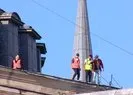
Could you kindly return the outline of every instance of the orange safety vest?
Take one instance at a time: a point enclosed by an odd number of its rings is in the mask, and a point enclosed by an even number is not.
[[[21,60],[19,59],[20,60],[15,61],[17,60],[13,60],[13,69],[21,69]]]
[[[77,57],[76,57],[72,59],[72,62],[71,67],[74,68],[80,68],[80,59]]]

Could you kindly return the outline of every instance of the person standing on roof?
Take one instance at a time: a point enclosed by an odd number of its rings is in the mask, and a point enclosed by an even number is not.
[[[100,84],[100,77],[101,71],[104,71],[104,68],[102,60],[100,59],[98,55],[96,55],[93,61],[93,82],[97,84]]]
[[[77,80],[79,80],[80,76],[80,64],[79,53],[77,53],[75,57],[72,59],[71,66],[74,72],[72,79],[73,81],[77,75]]]
[[[85,59],[84,66],[86,77],[85,76],[86,82],[87,84],[89,79],[89,82],[92,82],[92,66],[93,64],[92,55],[89,55],[88,58]]]
[[[20,55],[16,55],[16,56],[12,63],[12,68],[15,69],[22,69],[22,65],[21,60],[19,56]]]

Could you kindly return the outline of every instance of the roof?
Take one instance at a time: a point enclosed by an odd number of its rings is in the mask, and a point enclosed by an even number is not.
[[[46,48],[45,43],[38,43],[36,44],[38,49],[40,49],[41,54],[46,54],[47,52]]]
[[[12,21],[18,25],[22,25],[21,26],[24,24],[21,20],[20,16],[15,12],[13,12],[9,13],[4,11],[5,10],[0,9],[0,20],[8,20]]]
[[[28,33],[35,39],[39,39],[37,40],[41,39],[41,37],[32,27],[27,25],[23,25],[23,26],[19,28],[19,33]]]
[[[0,15],[5,12],[4,10],[0,8]]]
[[[8,83],[7,84],[5,83],[0,82],[0,85],[8,86],[13,87],[20,88],[21,86],[21,89],[31,90],[35,92],[44,93],[44,92],[51,95],[55,95],[59,92],[58,91],[65,93],[72,93],[70,92],[79,93],[85,93],[101,91],[117,89],[120,89],[116,87],[113,87],[105,85],[99,85],[88,83],[87,83],[80,81],[74,81],[70,79],[63,78],[49,75],[37,73],[34,73],[23,70],[24,71],[15,70],[9,69],[11,68],[0,67],[0,79],[5,79],[5,81],[6,83],[8,79]],[[32,88],[27,86],[29,85],[32,84]],[[40,89],[36,89],[37,87],[41,87],[41,91]],[[13,84],[17,82],[18,83],[19,81],[19,84]],[[66,94],[69,95],[73,95],[71,94]],[[11,83],[13,82],[14,80],[14,83]],[[49,91],[47,90],[50,89]],[[9,84],[10,82],[10,86]]]

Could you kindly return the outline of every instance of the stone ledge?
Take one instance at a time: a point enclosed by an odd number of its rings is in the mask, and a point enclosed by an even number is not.
[[[79,81],[71,81],[73,80],[58,77],[46,75],[38,73],[33,73],[25,71],[13,70],[9,68],[1,67],[0,70],[0,85],[3,86],[9,87],[11,88],[20,89],[24,90],[28,92],[33,92],[42,94],[42,93],[54,95],[59,95],[59,93],[65,93],[65,95],[70,95],[78,93],[86,93],[98,91],[103,91],[107,90],[118,89],[118,88],[106,86],[106,85],[87,84],[83,82]]]
[[[90,93],[76,94],[74,95],[133,95],[133,89],[120,89],[122,90],[118,90],[106,91],[101,91]]]

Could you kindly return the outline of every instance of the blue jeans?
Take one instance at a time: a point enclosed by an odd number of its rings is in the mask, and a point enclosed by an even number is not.
[[[95,70],[93,73],[93,82],[97,84],[100,84],[100,70]]]

